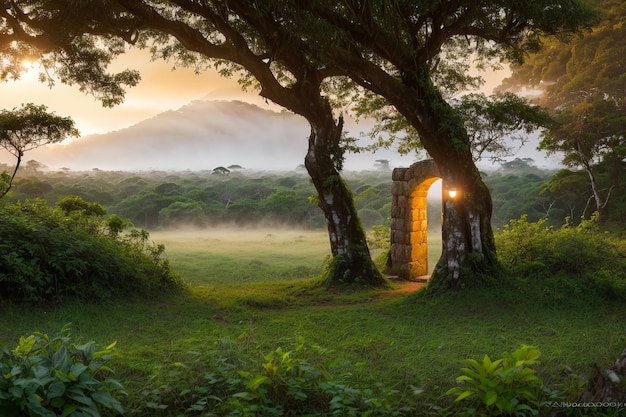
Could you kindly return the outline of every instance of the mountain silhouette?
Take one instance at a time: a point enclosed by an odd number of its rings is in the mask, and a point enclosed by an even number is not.
[[[269,170],[293,170],[303,163],[307,148],[308,124],[303,118],[288,112],[275,112],[241,101],[218,101],[196,100],[178,109],[165,112],[126,128],[102,134],[85,136],[71,142],[51,145],[28,152],[24,160],[35,160],[46,165],[51,169],[65,167],[75,170],[89,170],[95,168],[106,170],[211,170],[218,166],[239,165],[246,169]]]

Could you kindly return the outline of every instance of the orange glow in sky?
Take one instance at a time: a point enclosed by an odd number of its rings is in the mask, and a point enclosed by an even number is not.
[[[280,111],[280,107],[264,101],[255,91],[242,92],[235,78],[225,79],[212,69],[197,75],[191,69],[183,68],[172,69],[174,64],[160,60],[152,62],[148,51],[132,50],[113,63],[111,70],[134,69],[140,71],[142,79],[136,87],[127,89],[126,97],[124,103],[113,108],[105,108],[91,96],[80,92],[77,86],[67,86],[59,82],[50,89],[47,84],[38,81],[38,64],[24,63],[32,68],[17,81],[8,81],[0,84],[0,109],[11,109],[19,106],[23,103],[43,104],[58,115],[72,117],[82,136],[99,133],[104,133],[124,128],[168,110],[175,110],[193,100],[205,98],[219,100],[241,100],[256,104],[263,108]],[[490,93],[503,77],[502,73],[493,73],[486,77],[486,83],[482,91]]]
[[[19,106],[23,103],[43,104],[58,115],[72,117],[82,135],[107,132],[124,128],[168,110],[177,109],[191,101],[206,97],[223,100],[238,99],[261,105],[263,101],[256,92],[242,92],[235,79],[225,79],[215,71],[209,71],[196,75],[191,69],[179,68],[172,70],[174,64],[163,61],[151,61],[148,52],[134,50],[130,52],[114,63],[112,69],[118,71],[126,68],[138,70],[142,78],[138,85],[128,89],[124,103],[113,108],[105,108],[91,96],[80,92],[77,86],[67,86],[59,82],[50,89],[47,84],[38,81],[39,71],[36,64],[24,63],[32,68],[17,81],[0,82],[0,109],[11,109]]]

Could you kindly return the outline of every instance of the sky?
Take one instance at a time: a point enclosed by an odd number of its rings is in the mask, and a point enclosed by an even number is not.
[[[82,135],[103,133],[124,128],[168,110],[177,109],[193,100],[202,98],[208,94],[218,99],[238,99],[253,102],[260,105],[264,104],[255,93],[243,93],[235,80],[224,79],[214,71],[208,71],[196,76],[192,70],[184,68],[173,69],[173,64],[163,61],[152,61],[147,51],[132,51],[113,63],[112,69],[117,70],[128,68],[140,71],[142,79],[138,85],[128,89],[124,103],[113,108],[105,108],[91,96],[80,92],[77,86],[69,86],[58,83],[52,88],[43,83],[38,82],[38,72],[36,68],[30,70],[17,81],[8,81],[0,84],[0,108],[11,109],[25,103],[43,104],[58,115],[72,117]]]
[[[105,133],[129,127],[135,124],[169,110],[176,110],[194,100],[206,98],[221,100],[240,100],[249,102],[268,110],[280,111],[281,107],[266,102],[255,91],[243,92],[235,80],[221,77],[216,71],[209,70],[198,75],[186,68],[174,68],[172,62],[158,61],[151,61],[148,51],[133,50],[115,61],[111,69],[119,71],[126,68],[139,70],[142,78],[138,85],[128,89],[124,103],[113,108],[105,108],[91,96],[81,93],[77,86],[69,86],[59,83],[51,88],[37,80],[38,72],[36,67],[24,74],[20,80],[0,83],[0,108],[11,109],[29,102],[46,105],[49,110],[59,115],[72,117],[82,136]],[[490,93],[500,82],[506,72],[489,74],[483,92]],[[543,158],[538,154],[525,154],[520,157]],[[399,163],[403,164],[410,163],[410,159],[398,157]]]
[[[81,93],[76,86],[69,86],[59,83],[51,88],[37,80],[38,72],[36,65],[21,77],[20,81],[8,81],[0,84],[0,108],[9,109],[16,107],[23,103],[31,102],[48,106],[49,110],[63,116],[71,116],[75,121],[82,135],[104,133],[126,127],[165,111],[177,109],[191,101],[208,96],[212,98],[226,100],[236,99],[251,102],[265,108],[280,110],[278,106],[265,102],[255,91],[243,92],[234,78],[230,79],[221,77],[216,71],[209,70],[198,75],[190,69],[178,67],[173,69],[173,63],[161,60],[152,61],[147,51],[133,50],[113,62],[112,70],[119,70],[127,68],[140,71],[142,79],[138,85],[128,89],[124,103],[111,109],[105,108],[91,96]],[[484,90],[490,92],[499,82],[503,75],[488,78]]]

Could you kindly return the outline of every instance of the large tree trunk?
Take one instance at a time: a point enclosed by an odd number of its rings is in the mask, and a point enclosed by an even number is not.
[[[433,291],[445,290],[471,284],[483,275],[493,273],[498,266],[493,231],[491,225],[492,203],[489,191],[482,180],[469,152],[450,152],[446,158],[435,158],[445,184],[456,189],[457,193],[455,198],[444,198],[442,233],[442,254],[429,281],[429,289]]]
[[[336,122],[328,105],[324,112],[318,112],[316,118],[308,117],[311,127],[311,131],[305,164],[317,192],[320,206],[326,218],[331,248],[332,258],[323,278],[325,286],[356,284],[360,286],[384,286],[388,283],[373,263],[366,241],[365,233],[358,216],[351,192],[341,177],[337,165],[342,158],[340,146],[343,124],[341,119]]]
[[[492,202],[489,190],[483,181],[472,157],[468,136],[463,123],[430,81],[426,71],[417,71],[413,83],[405,79],[406,83],[413,86],[410,96],[399,97],[397,102],[393,103],[396,107],[418,131],[424,147],[437,164],[444,184],[457,189],[457,195],[453,198],[444,198],[442,233],[442,254],[435,268],[428,285],[429,291],[438,292],[469,285],[485,276],[495,274],[498,266],[493,231],[491,226]]]

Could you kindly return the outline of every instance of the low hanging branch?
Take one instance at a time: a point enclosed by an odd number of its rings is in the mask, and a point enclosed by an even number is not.
[[[60,142],[70,136],[79,137],[79,131],[74,127],[74,123],[71,118],[58,116],[53,113],[49,113],[46,106],[29,103],[10,111],[6,110],[0,110],[0,146],[16,157],[16,164],[12,174],[3,173],[0,184],[0,200],[11,190],[13,182],[21,163],[25,152],[47,144]]]

